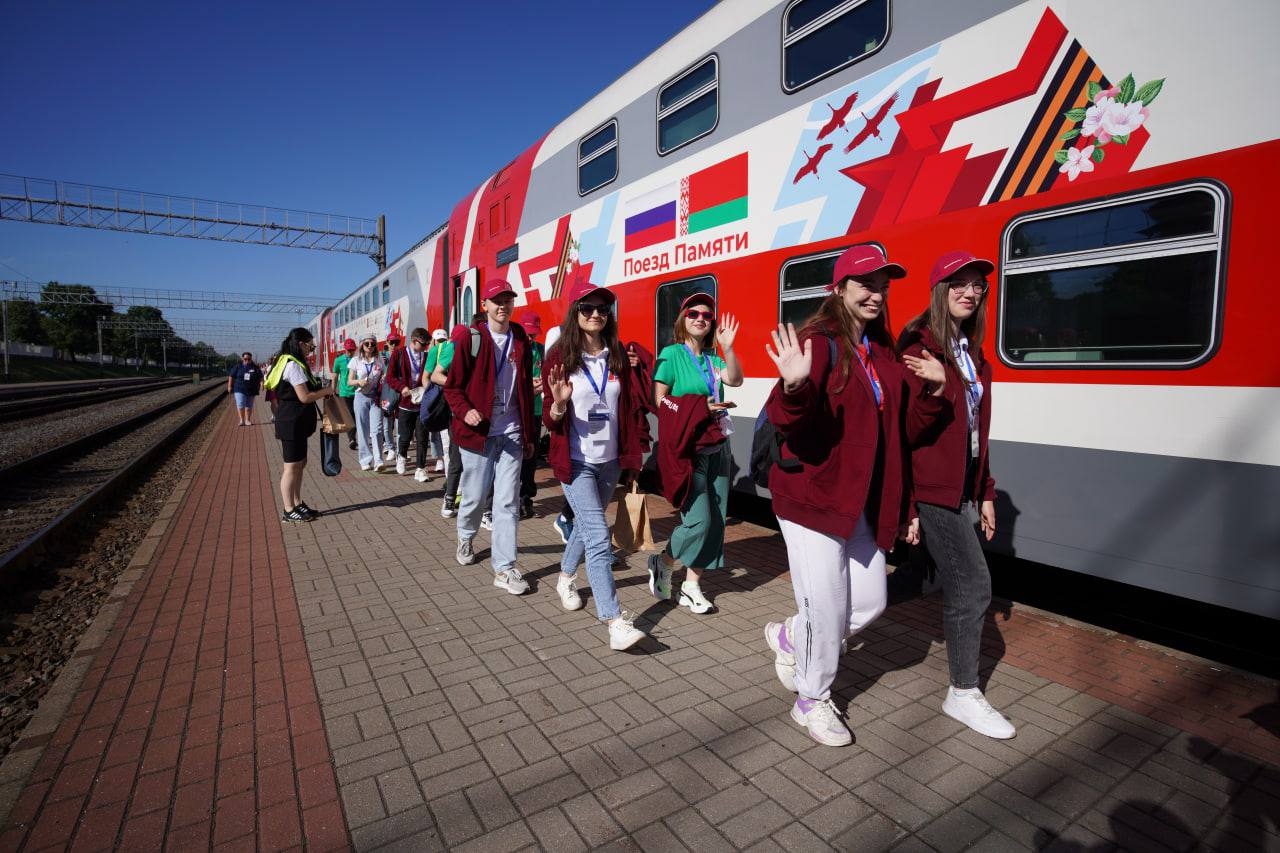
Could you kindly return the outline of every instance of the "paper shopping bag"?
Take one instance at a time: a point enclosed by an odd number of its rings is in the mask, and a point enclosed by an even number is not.
[[[331,434],[344,434],[356,428],[353,419],[345,403],[335,396],[325,397],[323,403],[322,431]]]
[[[654,551],[658,550],[652,538],[647,510],[646,494],[639,492],[638,484],[633,481],[630,491],[624,494],[618,505],[616,517],[612,529],[612,543],[615,549],[630,553],[640,551]]]

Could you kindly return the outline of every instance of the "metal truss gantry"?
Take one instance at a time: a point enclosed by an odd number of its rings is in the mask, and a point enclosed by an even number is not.
[[[285,246],[368,255],[382,270],[386,265],[385,218],[372,219],[259,206],[0,174],[0,219],[253,244]]]
[[[105,304],[117,307],[144,305],[160,308],[241,311],[271,314],[297,314],[309,317],[327,310],[332,303],[272,295],[225,292],[81,285],[61,282],[46,292],[47,282],[0,280],[0,299],[7,300],[25,299],[44,304]],[[67,287],[90,287],[92,292],[67,291]]]
[[[180,318],[156,322],[116,316],[112,319],[97,319],[97,331],[99,364],[103,361],[103,331],[124,330],[139,338],[160,338],[164,352],[172,345],[194,347],[196,343],[203,343],[215,350],[253,348],[259,349],[276,347],[288,330],[280,325],[252,324],[248,325],[234,322]]]

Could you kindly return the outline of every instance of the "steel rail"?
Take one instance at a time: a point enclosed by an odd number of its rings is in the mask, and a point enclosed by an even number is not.
[[[189,379],[172,379],[141,385],[135,385],[119,388],[66,393],[33,398],[22,398],[15,400],[0,400],[0,423],[19,421],[27,418],[78,407],[82,405],[125,398],[192,383]]]

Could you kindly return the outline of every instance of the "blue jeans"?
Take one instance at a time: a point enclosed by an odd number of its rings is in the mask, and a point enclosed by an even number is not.
[[[950,684],[959,690],[980,687],[979,675],[982,629],[992,593],[990,574],[979,536],[979,513],[973,501],[964,500],[959,509],[922,502],[918,504],[922,537],[925,547],[937,566],[944,592],[943,629],[948,657]]]
[[[566,575],[576,574],[577,566],[585,554],[587,576],[599,620],[606,621],[619,617],[620,613],[612,571],[611,531],[606,516],[606,509],[619,478],[620,468],[617,459],[606,463],[571,462],[571,480],[563,485],[565,494],[575,514],[575,523],[562,557],[561,570]]]
[[[523,444],[520,433],[488,437],[483,454],[461,448],[462,470],[460,488],[462,499],[457,518],[458,540],[472,540],[477,533],[482,512],[488,507],[483,498],[492,490],[493,530],[491,540],[491,562],[496,574],[515,567],[517,552],[518,503]]]
[[[254,395],[241,392],[234,392],[237,409],[252,409],[254,402]]]
[[[362,465],[371,465],[381,460],[382,426],[383,416],[375,398],[359,393],[354,397],[359,460]]]

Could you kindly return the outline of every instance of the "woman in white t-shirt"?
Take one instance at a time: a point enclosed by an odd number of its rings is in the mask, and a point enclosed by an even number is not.
[[[307,364],[316,347],[311,331],[303,327],[293,328],[282,344],[280,353],[265,384],[277,392],[278,408],[274,426],[277,438],[281,443],[283,466],[280,488],[284,509],[282,520],[286,522],[309,522],[320,515],[308,506],[302,501],[300,492],[307,456],[308,439],[316,431],[317,421],[316,402],[335,393],[333,387],[322,388],[320,380],[312,374]]]
[[[617,324],[612,309],[615,298],[613,292],[580,279],[569,291],[570,308],[560,328],[560,335],[547,352],[543,367],[544,389],[543,419],[551,434],[549,459],[576,517],[562,560],[557,591],[566,610],[581,609],[582,600],[576,589],[577,566],[585,554],[587,575],[599,619],[608,624],[611,649],[624,650],[645,637],[620,608],[613,579],[610,528],[604,511],[620,478],[624,485],[633,481],[641,466],[640,415],[634,411],[630,389],[632,378],[627,356],[618,339]]]
[[[356,390],[354,403],[360,466],[362,470],[381,471],[383,465],[381,445],[382,441],[382,414],[379,407],[383,375],[383,366],[378,354],[376,335],[368,334],[362,340],[357,355],[349,361],[347,384]]]

